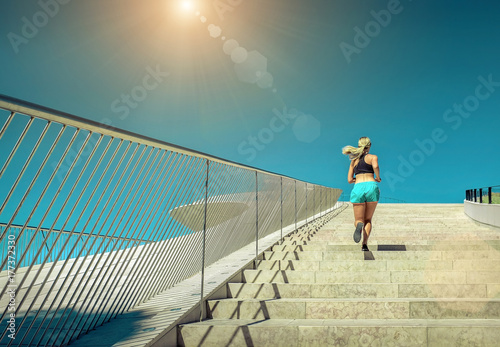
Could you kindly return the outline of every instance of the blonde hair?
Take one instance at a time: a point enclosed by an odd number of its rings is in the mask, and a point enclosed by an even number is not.
[[[342,153],[346,155],[349,155],[349,159],[351,160],[355,160],[361,157],[362,154],[365,153],[366,149],[371,146],[371,142],[369,138],[367,137],[361,137],[358,142],[358,146],[357,148],[352,146],[346,146],[342,148]]]

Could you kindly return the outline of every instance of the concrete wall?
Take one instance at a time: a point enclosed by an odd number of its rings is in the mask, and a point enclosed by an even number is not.
[[[483,203],[475,202],[464,200],[464,210],[465,214],[476,221],[497,227],[500,227],[500,204],[487,204]]]

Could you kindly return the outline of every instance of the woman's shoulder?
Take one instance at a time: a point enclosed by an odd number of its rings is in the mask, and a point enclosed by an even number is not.
[[[374,154],[367,154],[365,158],[365,160],[369,165],[374,160],[378,160],[378,156]]]

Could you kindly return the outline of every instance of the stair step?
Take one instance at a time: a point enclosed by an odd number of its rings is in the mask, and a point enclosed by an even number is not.
[[[424,240],[436,242],[453,241],[457,239],[455,235],[452,237],[454,230],[450,229],[447,233],[435,233],[431,232],[425,233],[420,230],[413,230],[405,231],[409,234],[405,234],[404,239],[405,242],[412,242],[418,240]],[[348,241],[353,242],[352,236],[355,229],[343,232],[336,232],[333,234],[318,234],[313,237],[314,241]],[[385,232],[382,234],[377,235],[375,231],[372,235],[371,239],[375,239],[379,242],[389,242],[396,240],[401,240],[401,233],[396,232],[392,233]],[[500,240],[500,236],[498,232],[494,234],[481,234],[481,239],[488,240],[493,240],[497,241]],[[290,237],[285,240],[298,241],[304,240],[308,242],[307,238],[297,237]],[[478,240],[477,236],[469,236],[461,238],[465,240],[470,238],[472,240]]]
[[[373,271],[396,270],[454,270],[454,269],[466,271],[471,270],[489,270],[493,269],[500,270],[500,260],[483,261],[469,260],[438,260],[434,261],[424,260],[376,260],[372,261],[358,260],[344,260],[320,261],[298,260],[257,260],[257,269],[262,270],[296,270],[327,271]]]
[[[336,284],[311,284],[303,283],[299,284],[285,283],[228,283],[228,296],[232,298],[261,299],[286,298],[413,298],[492,298],[500,296],[500,284],[407,284],[385,283],[371,283],[365,284],[361,283],[355,284],[350,283]]]
[[[469,284],[496,283],[500,284],[500,271],[432,271],[428,270],[414,271],[360,271],[356,272],[346,271],[314,271],[292,270],[244,270],[243,275],[244,282],[249,283],[347,283],[416,283]]]
[[[488,243],[482,242],[484,243],[471,244],[461,243],[457,244],[443,243],[419,245],[405,244],[398,245],[392,244],[387,245],[381,244],[369,245],[370,250],[375,251],[476,251],[495,250]],[[317,244],[297,245],[276,245],[272,247],[271,251],[290,252],[298,252],[302,251],[306,252],[327,251],[360,251],[360,245],[356,244],[344,245],[332,245],[325,243],[315,243]]]
[[[391,272],[371,271],[366,271],[361,273],[345,272],[310,271],[288,270],[262,270],[245,270],[243,273],[243,281],[247,283],[318,283],[391,283]]]
[[[376,251],[364,252],[360,251],[346,251],[342,252],[330,251],[300,252],[277,252],[267,251],[263,253],[264,260],[352,260],[394,260],[398,259],[415,260],[432,260],[475,259],[489,259],[500,260],[500,252],[495,250],[485,251]]]
[[[498,346],[500,320],[494,319],[487,320],[479,319],[442,319],[438,320],[428,319],[386,319],[366,320],[302,319],[249,320],[209,320],[180,326],[180,346],[187,346],[321,346],[423,346],[446,346],[454,342],[462,346]]]
[[[462,240],[464,241],[456,240],[438,241],[415,239],[410,242],[405,239],[403,243],[396,243],[397,240],[393,240],[389,242],[384,243],[374,237],[373,239],[370,239],[370,244],[378,246],[379,245],[397,245],[401,244],[410,245],[438,245],[442,244],[444,245],[448,244],[453,245],[461,245],[465,244],[470,245],[482,245],[486,243],[493,248],[500,249],[500,240],[490,240],[486,239],[482,240]],[[341,243],[338,241],[318,241],[314,238],[310,241],[294,241],[286,240],[279,244],[282,245],[321,245],[337,246],[340,248],[346,246],[352,246],[353,242],[352,238],[346,241],[346,243]]]
[[[417,299],[413,298],[391,299],[330,299],[304,298],[300,299],[284,298],[282,299],[261,300],[255,299],[226,299],[209,301],[210,315],[213,319],[341,319],[477,319],[500,319],[500,299],[438,299],[428,298]]]

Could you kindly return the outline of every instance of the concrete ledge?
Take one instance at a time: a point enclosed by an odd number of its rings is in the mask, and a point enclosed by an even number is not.
[[[487,204],[468,201],[464,199],[464,211],[467,216],[476,221],[482,223],[496,227],[500,227],[500,204]]]

